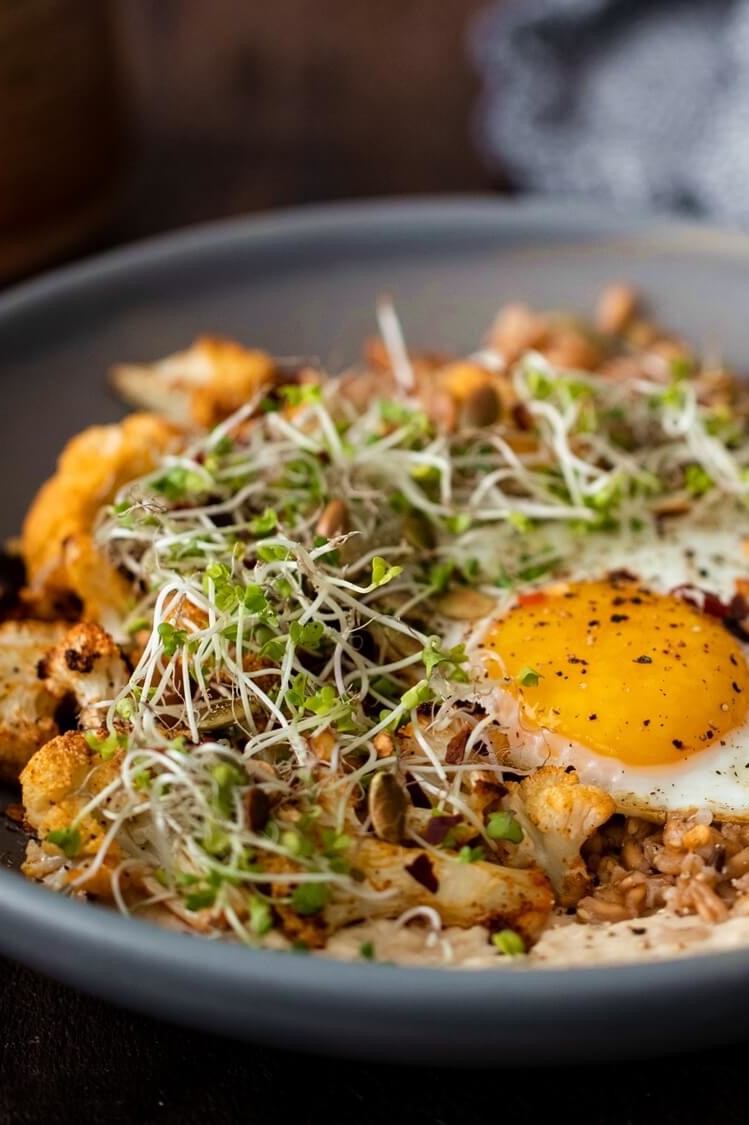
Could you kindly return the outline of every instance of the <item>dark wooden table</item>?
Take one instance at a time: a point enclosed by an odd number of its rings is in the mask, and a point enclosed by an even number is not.
[[[452,1071],[445,1068],[412,1068],[327,1060],[237,1043],[130,1015],[51,983],[8,963],[0,965],[0,1121],[5,1125],[87,1125],[91,1123],[244,1123],[257,1125],[474,1125],[554,1121],[630,1125],[648,1122],[671,1125],[746,1123],[749,1113],[746,1090],[746,1046],[653,1062],[543,1070]],[[643,1020],[659,1019],[643,997]],[[663,1027],[664,1044],[670,1029]]]
[[[98,248],[206,218],[325,198],[425,191],[486,190],[495,185],[470,143],[470,115],[477,89],[463,49],[466,24],[483,0],[378,0],[377,4],[347,0],[279,0],[270,6],[234,0],[130,0],[122,6],[133,123],[133,157],[118,218],[95,240]],[[0,961],[0,1125],[178,1122],[350,1125],[444,1125],[489,1122],[505,1125],[540,1120],[621,1123],[747,1122],[749,1113],[744,1066],[747,1046],[655,1061],[538,1072],[457,1072],[321,1060],[224,1040],[121,1011],[71,991],[11,963]],[[643,996],[643,1021],[660,1018]]]

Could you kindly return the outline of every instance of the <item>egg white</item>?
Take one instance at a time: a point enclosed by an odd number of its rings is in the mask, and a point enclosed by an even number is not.
[[[622,811],[659,819],[668,812],[709,809],[716,818],[749,822],[749,720],[727,733],[720,741],[676,764],[637,768],[549,730],[532,728],[521,712],[520,703],[495,679],[487,678],[481,642],[488,628],[504,614],[522,588],[511,592],[496,590],[497,610],[459,636],[457,628],[449,637],[451,644],[464,639],[472,668],[473,697],[506,734],[509,745],[503,757],[506,766],[528,772],[549,763],[574,768],[583,783],[595,785],[610,794]],[[603,535],[577,536],[575,558],[559,565],[530,587],[537,589],[561,579],[573,581],[604,578],[611,570],[626,569],[654,592],[666,594],[684,583],[698,586],[727,601],[734,595],[736,578],[749,578],[749,557],[743,548],[741,527],[748,524],[746,513],[727,506],[720,512],[715,510],[697,520],[683,517],[663,522],[659,528],[650,525],[639,532],[613,536]],[[486,565],[498,543],[491,530],[479,534],[470,549]],[[562,544],[568,529],[543,529],[551,551]],[[603,701],[591,698],[591,710]]]
[[[616,759],[599,754],[582,744],[567,739],[555,732],[530,728],[521,713],[518,701],[497,686],[479,694],[481,704],[507,736],[508,747],[503,759],[509,767],[524,771],[531,771],[548,764],[573,767],[583,783],[593,785],[610,794],[620,811],[657,819],[665,812],[690,811],[708,808],[718,820],[749,821],[749,725],[745,724],[705,750],[690,756],[681,763],[648,767],[632,767]]]

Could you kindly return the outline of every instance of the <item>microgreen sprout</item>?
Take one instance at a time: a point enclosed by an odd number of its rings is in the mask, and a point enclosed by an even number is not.
[[[493,840],[503,840],[517,844],[523,841],[524,833],[520,824],[510,812],[501,811],[490,814],[487,824],[487,835]]]
[[[497,932],[492,935],[492,942],[501,953],[508,956],[516,956],[526,953],[526,948],[523,939],[516,931],[509,929],[504,929]]]

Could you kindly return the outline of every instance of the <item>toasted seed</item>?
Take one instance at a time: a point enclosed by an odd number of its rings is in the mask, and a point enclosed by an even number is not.
[[[531,431],[534,426],[534,420],[532,415],[524,403],[518,402],[512,407],[512,419],[514,424],[518,430],[526,432]]]
[[[407,808],[409,803],[406,791],[393,773],[382,771],[375,774],[369,787],[368,800],[368,810],[376,836],[380,839],[393,844],[399,843],[403,838]]]
[[[346,530],[348,522],[348,512],[345,502],[338,497],[328,502],[319,519],[316,528],[316,535],[330,539]]]
[[[242,720],[243,716],[243,710],[237,700],[220,700],[211,704],[203,711],[196,715],[197,724],[200,729],[206,731],[222,729]]]
[[[661,518],[684,515],[688,513],[692,508],[692,504],[687,498],[675,497],[667,497],[661,500],[655,505],[654,510],[656,517]]]
[[[496,604],[492,599],[478,591],[468,588],[458,588],[445,594],[435,604],[442,615],[453,620],[470,621],[478,620],[486,616],[496,608]]]
[[[619,335],[632,320],[636,313],[639,302],[637,293],[633,287],[622,284],[613,284],[604,289],[598,302],[595,319],[597,328],[603,333],[615,335]]]
[[[257,786],[251,786],[244,795],[243,800],[246,822],[252,832],[261,832],[267,824],[270,812],[271,802],[265,791]]]
[[[460,410],[460,425],[466,428],[478,428],[495,424],[499,420],[501,413],[501,403],[497,392],[491,384],[485,384],[475,388],[462,402]]]

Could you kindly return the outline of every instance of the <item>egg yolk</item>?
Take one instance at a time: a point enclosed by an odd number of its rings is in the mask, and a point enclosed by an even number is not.
[[[484,638],[489,675],[519,700],[524,721],[537,728],[546,728],[602,754],[632,765],[660,765],[679,761],[717,742],[745,721],[749,702],[749,670],[742,648],[717,619],[708,616],[679,597],[654,593],[631,580],[611,579],[599,582],[581,582],[523,598],[504,618],[494,623]]]

